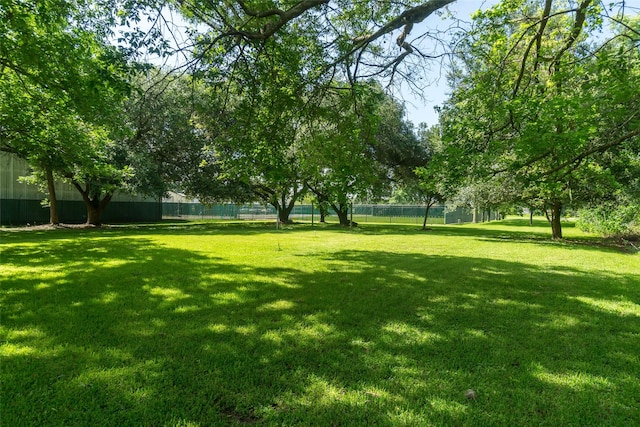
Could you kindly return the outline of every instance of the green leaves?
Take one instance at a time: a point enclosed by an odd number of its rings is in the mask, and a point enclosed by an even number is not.
[[[628,67],[638,63],[637,42],[637,35],[627,38],[614,36],[608,41],[589,33],[599,29],[599,8],[586,2],[576,5],[563,2],[550,2],[551,8],[543,10],[536,1],[508,1],[476,16],[476,30],[465,44],[456,70],[455,81],[458,87],[443,110],[442,118],[448,155],[458,158],[457,173],[480,179],[505,175],[516,181],[521,188],[521,194],[537,199],[578,205],[594,198],[594,190],[589,191],[596,179],[603,184],[597,187],[600,197],[604,197],[615,181],[601,179],[606,168],[597,168],[606,157],[626,156],[621,148],[630,144],[639,147],[632,123],[638,123],[638,75]]]
[[[0,149],[14,153],[26,159],[36,174],[44,170],[74,184],[88,199],[108,201],[115,189],[125,189],[133,171],[126,162],[120,161],[114,141],[128,134],[123,118],[122,102],[130,92],[128,77],[129,67],[123,54],[103,41],[104,27],[100,21],[110,14],[106,11],[98,12],[99,7],[94,10],[82,1],[54,1],[18,2],[3,0],[0,9],[0,29],[8,37],[0,39]]]

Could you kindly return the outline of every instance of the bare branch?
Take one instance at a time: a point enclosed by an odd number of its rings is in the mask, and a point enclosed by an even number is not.
[[[218,13],[220,19],[226,27],[225,36],[241,36],[248,40],[265,40],[271,37],[289,22],[302,15],[309,10],[325,4],[328,4],[330,0],[302,0],[287,10],[272,9],[260,12],[248,8],[244,2],[240,0],[236,0],[246,15],[255,18],[261,19],[273,17],[277,17],[277,20],[267,22],[258,31],[246,31],[242,29],[242,25],[234,25],[225,18],[222,13]],[[180,4],[196,15],[197,11],[195,7],[191,7],[182,0]],[[207,22],[210,26],[215,27],[212,23],[205,20],[202,22]]]
[[[387,34],[395,30],[404,26],[405,37],[411,30],[413,24],[420,23],[434,12],[454,2],[456,0],[430,0],[425,3],[407,10],[400,15],[383,26],[374,33],[358,37],[353,40],[354,46],[352,53],[359,49],[365,44],[370,43]]]
[[[536,46],[536,58],[534,68],[536,68],[539,61],[541,42],[544,31],[548,22],[552,3],[552,0],[545,0],[545,7],[539,24],[539,28],[534,37],[530,42],[525,51],[522,60],[519,73],[512,92],[512,96],[516,96],[518,92],[525,73],[526,65],[529,54],[535,43]]]
[[[586,19],[586,15],[587,9],[590,4],[592,0],[584,0],[580,5],[576,11],[576,16],[572,30],[564,46],[557,52],[552,61],[552,64],[556,64],[560,59],[565,52],[575,43],[578,37],[582,30],[582,28]]]
[[[247,15],[258,18],[263,18],[273,16],[275,15],[282,16],[284,12],[279,9],[271,9],[264,11],[260,12],[250,9],[246,6],[245,2],[241,0],[236,0],[242,9]]]

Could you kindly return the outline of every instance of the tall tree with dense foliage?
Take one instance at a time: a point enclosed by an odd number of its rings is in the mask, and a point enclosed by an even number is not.
[[[0,33],[4,34],[0,42],[0,149],[13,153],[27,160],[36,173],[46,177],[51,207],[51,223],[57,223],[55,188],[53,184],[54,176],[62,177],[75,184],[87,204],[89,222],[97,221],[94,210],[107,202],[110,197],[101,198],[98,181],[103,181],[107,188],[127,171],[111,163],[111,139],[120,136],[121,103],[130,90],[124,74],[128,64],[121,52],[105,43],[103,29],[95,23],[89,24],[91,12],[87,4],[80,2],[64,2],[60,3],[44,1],[32,3],[5,1],[0,9]]]
[[[355,198],[367,200],[376,198],[388,189],[389,185],[388,167],[380,161],[382,154],[377,136],[382,118],[379,110],[386,98],[377,84],[358,84],[351,88],[346,84],[335,83],[335,89],[331,95],[326,97],[322,106],[312,120],[307,123],[302,137],[304,141],[300,151],[301,162],[309,189],[315,194],[319,202],[329,205],[335,212],[342,226],[351,225],[348,215],[349,206]]]
[[[251,191],[254,199],[273,205],[281,221],[289,223],[289,215],[296,201],[305,190],[304,180],[301,176],[296,154],[300,125],[309,117],[308,93],[294,88],[303,86],[303,70],[306,65],[302,57],[304,53],[300,47],[294,48],[275,40],[265,40],[262,46],[247,47],[232,70],[217,68],[213,55],[201,73],[204,83],[211,88],[211,94],[219,100],[218,113],[208,114],[204,111],[199,120],[209,137],[208,153],[214,156],[224,175],[243,183]],[[295,32],[282,31],[281,39],[296,38]]]
[[[640,40],[638,19],[629,19],[623,3],[614,11],[595,1],[519,0],[504,2],[475,16],[473,32],[460,42],[460,56],[451,75],[454,92],[442,112],[442,123],[448,155],[457,160],[450,165],[459,175],[490,178],[505,175],[515,182],[528,197],[540,201],[551,225],[553,238],[562,238],[561,215],[567,203],[577,203],[607,193],[607,183],[616,180],[615,170],[607,165],[607,159],[622,159],[640,150],[640,73],[638,44]],[[609,37],[595,37],[602,25],[603,16],[616,23]]]
[[[187,75],[171,75],[162,70],[154,68],[137,75],[134,80],[136,89],[128,100],[125,107],[127,124],[133,130],[122,143],[128,155],[128,162],[135,173],[130,184],[135,192],[152,196],[161,197],[171,190],[175,191],[192,192],[201,184],[199,176],[195,176],[211,163],[215,166],[215,161],[207,157],[205,148],[209,141],[209,133],[203,128],[201,117],[206,114],[219,117],[216,99],[212,94],[212,89],[199,80]],[[213,180],[214,175],[206,178]],[[222,126],[224,120],[218,120]],[[213,173],[212,169],[208,168],[208,172]]]

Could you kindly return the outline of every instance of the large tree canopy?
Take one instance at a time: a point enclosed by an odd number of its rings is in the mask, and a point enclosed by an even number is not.
[[[560,215],[568,204],[576,206],[610,202],[636,184],[640,130],[640,23],[624,2],[607,4],[594,0],[505,0],[475,16],[472,29],[461,32],[455,42],[456,60],[450,76],[453,94],[442,110],[437,156],[417,139],[399,104],[384,95],[385,87],[399,81],[418,87],[440,40],[438,32],[420,23],[455,0],[354,2],[341,0],[123,1],[0,1],[0,148],[22,156],[51,184],[55,176],[72,181],[90,206],[103,206],[117,188],[160,195],[169,188],[179,188],[208,200],[259,198],[277,207],[284,221],[297,198],[310,187],[324,203],[332,203],[344,221],[346,203],[354,197],[376,198],[403,180],[413,181],[415,190],[450,190],[452,184],[483,189],[509,188],[483,201],[491,206],[509,199],[546,211],[555,237],[561,237]],[[170,71],[167,67],[150,79],[152,73],[132,75],[133,61],[149,53],[165,56],[178,50],[185,60]],[[164,32],[187,20],[192,27],[179,33]],[[435,157],[432,168],[414,170]],[[172,24],[169,12],[183,16]]]
[[[38,175],[46,176],[51,206],[51,222],[56,223],[55,196],[53,184],[54,175],[70,180],[78,189],[87,203],[88,217],[91,222],[95,199],[105,189],[109,195],[126,173],[125,167],[112,163],[113,139],[122,135],[121,103],[130,90],[126,77],[127,62],[121,52],[106,43],[104,29],[93,20],[90,5],[80,1],[60,2],[25,2],[3,1],[0,8],[0,150],[11,152],[25,158]],[[98,203],[108,202],[109,196]]]
[[[234,67],[251,56],[253,51],[263,49],[266,41],[285,45],[293,52],[297,51],[304,59],[308,84],[326,80],[337,73],[345,73],[353,80],[375,76],[391,78],[397,72],[407,76],[411,67],[403,67],[406,58],[412,55],[425,58],[430,56],[424,49],[423,39],[433,37],[424,30],[416,34],[412,33],[415,24],[419,23],[455,0],[353,2],[340,0],[266,1],[262,0],[211,2],[195,0],[178,1],[180,9],[196,23],[203,24],[209,29],[197,38],[198,53],[196,60],[209,55],[221,55],[227,60],[219,63],[224,67]],[[394,32],[399,32],[392,41],[391,36]]]
[[[474,20],[475,29],[460,42],[461,56],[451,76],[454,91],[443,111],[442,119],[451,170],[465,176],[490,178],[502,175],[519,185],[521,194],[547,212],[555,239],[562,237],[560,218],[563,206],[572,201],[577,202],[605,195],[620,176],[612,165],[623,159],[637,157],[640,147],[640,59],[638,47],[640,43],[639,21],[626,18],[623,3],[608,20],[614,24],[606,35],[598,35],[605,16],[614,12],[598,2],[589,0],[580,1],[550,0],[541,1],[519,0],[501,3],[485,12],[478,12]]]

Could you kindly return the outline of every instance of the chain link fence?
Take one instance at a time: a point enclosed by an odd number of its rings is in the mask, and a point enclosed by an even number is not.
[[[232,220],[274,220],[278,217],[274,207],[270,205],[252,204],[239,205],[235,204],[219,204],[211,206],[206,206],[198,203],[182,202],[163,202],[163,219],[209,219]],[[353,221],[360,223],[401,223],[421,225],[423,221],[426,207],[417,205],[357,204],[350,208],[349,215],[353,215]],[[471,210],[460,208],[449,210],[445,205],[439,205],[429,208],[428,224],[449,224],[471,222],[473,218]],[[318,207],[307,204],[301,204],[295,206],[290,215],[290,219],[294,221],[319,221],[320,211]],[[338,219],[331,209],[325,219],[328,223],[337,223]]]

